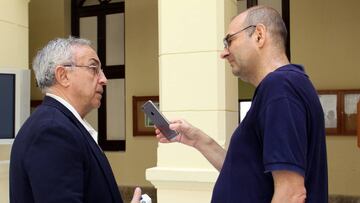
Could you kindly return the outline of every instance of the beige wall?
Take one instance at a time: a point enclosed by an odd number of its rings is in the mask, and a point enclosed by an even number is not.
[[[360,28],[359,24],[360,14],[358,10],[360,6],[360,1],[356,0],[339,1],[335,0],[320,0],[316,1],[308,0],[291,1],[291,42],[292,62],[304,64],[306,70],[317,89],[360,89],[360,67],[358,61],[360,57],[360,51],[357,49],[360,44]],[[327,136],[328,163],[329,173],[329,190],[330,194],[360,195],[360,150],[357,145],[355,136]]]
[[[0,24],[1,32],[0,45],[1,43],[0,52],[0,68],[28,68],[28,31],[29,33],[28,24],[28,5],[27,7],[28,0],[14,0],[8,1],[4,0],[0,0]]]
[[[29,4],[29,65],[31,66],[32,61],[38,50],[42,48],[49,40],[59,37],[67,37],[71,33],[70,14],[71,10],[70,4],[70,0],[53,0],[49,1],[39,0],[31,0]],[[35,79],[32,71],[31,88],[31,100],[37,100],[42,99],[43,96],[39,90],[36,86]]]

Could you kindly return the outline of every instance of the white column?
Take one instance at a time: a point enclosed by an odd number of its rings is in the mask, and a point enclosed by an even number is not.
[[[232,75],[231,70],[219,56],[220,52],[223,48],[222,41],[229,21],[236,13],[236,0],[230,0],[159,0],[159,66],[160,109],[169,118],[182,117],[208,134],[225,147],[227,139],[232,133],[238,122],[237,91],[237,79]],[[147,169],[146,177],[157,189],[158,203],[174,202],[201,203],[210,202],[212,190],[218,175],[217,171],[197,150],[181,144],[175,143],[171,144],[158,144],[158,160],[157,167]]]
[[[0,36],[1,34],[0,43],[0,68],[13,69],[28,69],[28,43],[29,45],[28,36],[29,31],[28,24],[28,6],[29,0],[0,0]],[[11,145],[9,142],[2,142],[0,139],[0,202],[5,203],[9,202],[9,160]],[[25,86],[29,87],[30,83]]]

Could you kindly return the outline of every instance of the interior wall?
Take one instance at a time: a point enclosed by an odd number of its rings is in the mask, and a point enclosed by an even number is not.
[[[1,46],[0,51],[0,68],[17,68],[28,69],[28,51],[27,47],[28,43],[28,10],[27,4],[28,0],[14,0],[10,1],[0,0],[0,19],[1,35],[0,42]]]
[[[70,15],[71,10],[70,3],[71,0],[53,0],[49,1],[39,0],[31,0],[29,4],[29,63],[31,68],[32,61],[38,50],[42,48],[49,41],[55,38],[61,38],[69,36],[71,32]],[[31,83],[31,100],[40,100],[43,98],[43,94],[41,92],[36,86],[34,75],[32,70]]]
[[[358,62],[360,55],[358,48],[360,44],[360,28],[359,24],[360,14],[357,9],[360,7],[360,1],[356,0],[339,1],[335,0],[320,0],[316,1],[308,0],[290,1],[291,29],[291,46],[292,62],[303,64],[310,78],[317,89],[360,89],[360,69]],[[357,141],[355,136],[327,136],[328,165],[329,177],[329,194],[335,194],[356,195],[360,196],[360,151],[357,145]]]

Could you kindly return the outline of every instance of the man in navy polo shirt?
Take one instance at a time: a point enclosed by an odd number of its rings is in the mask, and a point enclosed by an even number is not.
[[[174,120],[169,127],[179,132],[175,141],[194,147],[202,153],[220,172],[218,179],[214,188],[212,199],[212,203],[270,203],[296,203],[300,202],[323,203],[328,203],[326,146],[325,141],[324,115],[316,91],[301,65],[290,64],[285,52],[285,46],[287,31],[279,13],[270,7],[258,6],[249,9],[235,17],[230,23],[228,33],[224,39],[225,49],[220,55],[230,63],[234,75],[256,87],[251,107],[243,121],[233,133],[229,147],[227,151],[218,144],[210,137],[184,120]],[[156,131],[159,142],[168,142],[157,128]]]

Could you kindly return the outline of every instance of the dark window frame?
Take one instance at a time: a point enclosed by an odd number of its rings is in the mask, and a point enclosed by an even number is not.
[[[80,21],[80,17],[86,17],[97,16],[97,45],[98,45],[97,49],[98,55],[103,67],[104,73],[108,79],[125,79],[125,65],[106,65],[106,15],[118,13],[125,13],[125,2],[119,2],[111,3],[107,1],[102,1],[99,5],[83,6],[85,0],[71,0],[71,30],[72,36],[79,37],[80,33],[80,27],[79,29]],[[107,123],[106,92],[106,87],[104,87],[103,98],[102,96],[101,102],[102,104],[98,110],[98,141],[101,148],[106,151],[125,151],[126,147],[126,140],[107,140]]]

